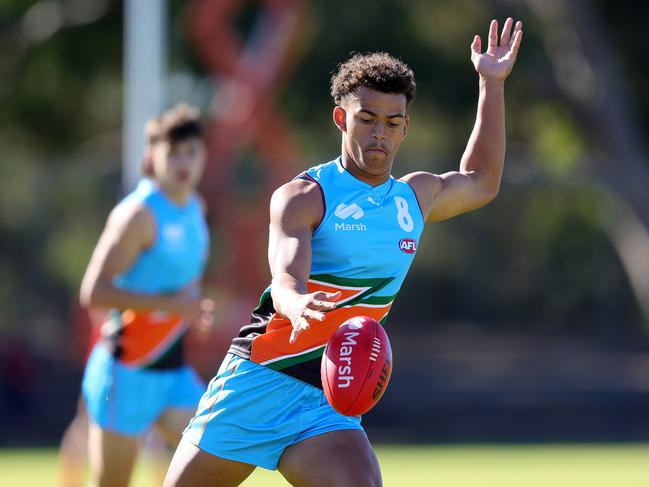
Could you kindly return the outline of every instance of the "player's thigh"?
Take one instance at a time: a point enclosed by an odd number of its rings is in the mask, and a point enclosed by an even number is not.
[[[339,487],[377,487],[382,485],[380,469],[376,456],[365,433],[360,430],[338,430],[308,438],[287,448],[281,456],[278,469],[293,486],[308,487],[334,486]]]
[[[91,481],[91,487],[127,487],[137,455],[138,445],[137,437],[118,434],[103,429],[92,421],[89,426],[88,447]]]
[[[173,447],[177,446],[184,430],[188,425],[195,413],[195,409],[168,408],[159,418],[156,423],[156,428],[167,443]]]
[[[232,487],[240,485],[255,469],[254,465],[223,459],[204,452],[187,440],[183,438],[177,448],[168,470],[163,487]]]

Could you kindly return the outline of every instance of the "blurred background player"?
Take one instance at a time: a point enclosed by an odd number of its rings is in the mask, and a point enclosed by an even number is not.
[[[407,107],[415,95],[415,76],[408,66],[386,53],[356,55],[341,65],[332,79],[331,90],[335,105],[332,118],[342,135],[341,157],[310,169],[274,192],[270,205],[269,260],[273,281],[262,297],[249,325],[243,327],[203,398],[173,458],[165,483],[165,487],[237,486],[259,466],[278,470],[292,485],[379,486],[382,482],[378,461],[358,417],[343,416],[332,409],[324,397],[320,377],[320,358],[329,337],[343,321],[354,315],[368,315],[380,321],[385,319],[413,260],[424,223],[447,219],[489,203],[498,194],[505,156],[504,83],[515,62],[522,38],[522,23],[507,19],[499,37],[497,21],[491,21],[486,52],[476,34],[471,45],[471,59],[480,80],[476,122],[457,170],[438,175],[419,170],[396,180],[391,174],[395,156],[409,129]]]
[[[89,419],[82,392],[78,399],[74,417],[65,430],[59,447],[56,486],[61,487],[82,487],[86,485],[88,458],[88,431]],[[149,462],[153,474],[150,485],[159,486],[163,482],[170,459],[170,455],[166,444],[154,427],[148,431],[141,443],[144,448],[144,453]],[[105,312],[97,312],[90,314],[80,307],[75,300],[73,307],[73,319],[78,326],[83,327],[83,332],[88,334],[88,345],[85,355],[86,362],[90,352],[100,337],[100,325],[105,319]]]
[[[84,306],[109,310],[107,319],[101,326],[101,338],[92,350],[85,370],[82,389],[90,421],[88,439],[91,485],[128,485],[138,448],[138,438],[154,425],[166,441],[175,446],[205,388],[195,371],[184,363],[181,341],[191,323],[204,327],[211,326],[214,303],[202,295],[200,281],[208,257],[209,241],[202,202],[195,190],[205,165],[206,152],[198,109],[185,105],[179,105],[147,123],[148,144],[143,163],[144,177],[133,192],[124,198],[112,211],[91,258],[81,285],[81,301]]]

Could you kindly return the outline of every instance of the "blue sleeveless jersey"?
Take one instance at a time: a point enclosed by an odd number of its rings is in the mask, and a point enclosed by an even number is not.
[[[312,275],[327,274],[342,278],[389,279],[374,296],[393,297],[398,292],[414,257],[417,244],[424,227],[423,217],[413,189],[407,182],[391,178],[380,186],[373,187],[352,176],[343,166],[340,159],[312,168],[305,173],[321,186],[324,195],[325,215],[312,237]]]
[[[184,207],[179,206],[167,198],[157,186],[148,180],[143,180],[134,191],[125,198],[120,204],[144,203],[153,215],[156,228],[156,236],[152,247],[141,253],[138,258],[128,271],[114,279],[114,284],[121,289],[152,294],[177,292],[193,281],[198,280],[202,275],[208,255],[209,237],[200,202],[196,196],[192,197]]]
[[[200,202],[196,196],[192,196],[186,205],[180,206],[173,202],[150,180],[142,180],[134,191],[125,197],[119,204],[144,204],[153,216],[156,230],[155,239],[151,247],[142,252],[130,268],[124,273],[115,277],[113,281],[115,286],[126,291],[149,294],[173,294],[193,283],[197,284],[203,273],[209,251],[209,235]],[[113,310],[107,323],[103,329],[113,345],[115,355],[131,365],[158,368],[176,367],[182,364],[180,340],[188,326],[182,318],[158,311]]]
[[[320,290],[331,292],[340,291],[341,297],[335,310],[327,312],[324,322],[314,322],[310,328],[301,334],[294,345],[287,342],[292,329],[289,321],[275,314],[269,288],[264,293],[249,325],[243,327],[230,348],[231,352],[320,387],[320,359],[328,339],[341,323],[353,316],[366,315],[384,323],[392,303],[401,286],[415,255],[420,236],[424,227],[424,220],[415,193],[408,183],[391,177],[383,184],[373,187],[351,175],[339,159],[311,168],[298,177],[317,183],[322,191],[324,210],[323,218],[311,236],[312,266],[307,286],[309,292]]]

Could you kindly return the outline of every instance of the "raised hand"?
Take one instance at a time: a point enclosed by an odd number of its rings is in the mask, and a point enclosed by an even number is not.
[[[480,36],[476,35],[471,45],[471,59],[478,74],[487,79],[500,81],[504,81],[511,71],[516,60],[517,55],[522,39],[522,21],[517,21],[512,34],[512,30],[513,18],[507,18],[504,25],[500,38],[500,44],[498,41],[498,22],[493,19],[490,25],[487,49],[485,53],[481,53],[482,49],[482,44]]]
[[[334,310],[336,305],[336,299],[340,297],[340,292],[331,293],[320,291],[308,294],[300,295],[295,299],[292,299],[290,303],[284,304],[282,314],[291,321],[293,329],[288,343],[295,343],[299,334],[311,327],[308,320],[315,320],[320,321],[324,320],[324,315],[323,311]]]

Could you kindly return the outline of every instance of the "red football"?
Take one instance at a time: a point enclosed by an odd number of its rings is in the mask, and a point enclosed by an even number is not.
[[[356,316],[344,322],[330,338],[323,354],[321,366],[321,377],[324,392],[329,403],[336,411],[348,416],[356,416],[364,414],[376,405],[387,387],[392,372],[392,355],[389,341],[384,329],[376,320],[366,316]]]

